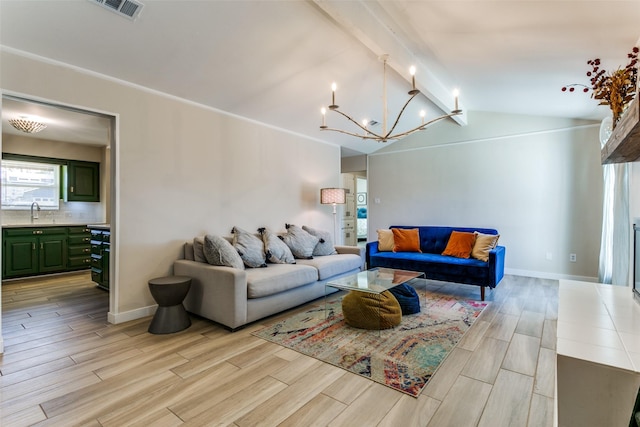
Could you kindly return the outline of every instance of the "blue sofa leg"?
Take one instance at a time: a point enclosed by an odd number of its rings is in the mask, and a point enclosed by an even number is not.
[[[481,301],[484,301],[485,299],[485,288],[484,286],[480,286],[481,292]]]

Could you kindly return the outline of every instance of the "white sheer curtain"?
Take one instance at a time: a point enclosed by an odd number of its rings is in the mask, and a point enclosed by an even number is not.
[[[627,163],[603,165],[604,190],[603,199],[603,219],[602,234],[599,264],[599,282],[603,283],[626,286],[628,285],[629,271],[630,222],[629,215],[629,169]]]

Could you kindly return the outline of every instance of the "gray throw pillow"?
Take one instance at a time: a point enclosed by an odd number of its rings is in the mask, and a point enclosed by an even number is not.
[[[263,243],[257,236],[237,227],[233,227],[232,231],[233,237],[232,245],[234,246],[246,266],[252,268],[267,267],[266,261],[266,257]]]
[[[204,242],[203,251],[208,263],[213,265],[233,267],[239,269],[244,269],[244,264],[239,254],[229,241],[219,236],[209,235],[205,235]]]
[[[295,258],[306,259],[312,259],[313,251],[319,240],[319,239],[301,228],[292,224],[285,224],[287,231],[281,238],[287,245],[290,249]]]
[[[266,253],[267,260],[272,263],[289,264],[295,264],[296,262],[294,256],[289,248],[276,234],[265,228],[260,228],[258,231],[262,237]]]
[[[204,255],[204,237],[197,237],[193,239],[194,260],[198,262],[206,263],[208,262],[205,256]]]
[[[320,239],[316,245],[313,251],[313,256],[321,256],[337,254],[333,244],[331,233],[321,230],[317,230],[306,226],[302,226],[302,229],[306,231],[310,234]]]

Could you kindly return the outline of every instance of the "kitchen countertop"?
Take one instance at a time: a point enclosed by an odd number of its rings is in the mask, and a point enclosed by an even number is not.
[[[87,227],[91,229],[107,230],[108,232],[110,229],[110,224],[88,224]]]
[[[5,228],[31,228],[54,227],[59,227],[86,226],[89,228],[93,228],[110,229],[110,224],[93,224],[89,225],[85,223],[64,223],[42,222],[34,222],[36,223],[20,224],[5,224],[0,227]]]

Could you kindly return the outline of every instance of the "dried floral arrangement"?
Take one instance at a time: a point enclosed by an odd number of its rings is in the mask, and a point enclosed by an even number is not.
[[[593,68],[585,74],[590,78],[592,92],[591,97],[600,101],[599,105],[609,105],[613,116],[613,127],[615,127],[626,107],[635,98],[637,87],[637,74],[638,70],[637,65],[639,48],[635,46],[628,55],[629,61],[625,68],[620,68],[610,73],[600,68],[601,62],[599,58],[586,61]],[[577,86],[584,87],[583,92],[587,92],[590,90],[587,86],[579,84],[573,84],[562,87],[562,91],[568,91],[573,92]]]

